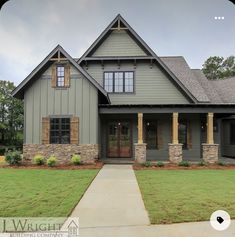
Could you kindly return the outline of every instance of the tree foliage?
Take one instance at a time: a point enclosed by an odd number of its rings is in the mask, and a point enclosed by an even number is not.
[[[4,81],[0,80],[0,144],[5,145],[18,145],[22,144],[22,140],[23,120],[23,102],[19,100],[12,97],[11,93],[15,87],[13,83],[8,81]]]
[[[235,56],[229,56],[229,57],[225,59],[222,57],[217,56],[213,56],[208,58],[203,65],[203,69],[202,69],[207,78],[211,80],[220,79],[224,78],[229,77],[235,76]]]

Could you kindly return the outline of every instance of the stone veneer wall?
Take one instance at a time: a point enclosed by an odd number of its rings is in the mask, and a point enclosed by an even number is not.
[[[98,144],[83,144],[79,145],[73,144],[24,144],[23,146],[23,150],[24,162],[27,163],[31,163],[34,156],[38,154],[40,154],[46,157],[47,158],[52,155],[56,156],[58,160],[58,163],[63,164],[69,163],[73,154],[80,154],[81,156],[81,161],[84,163],[94,163],[98,158]]]
[[[219,145],[217,144],[204,144],[206,143],[202,144],[202,149],[203,155],[202,153],[203,159],[204,161],[208,163],[216,163],[218,160],[218,155]]]
[[[146,162],[146,143],[140,144],[136,143],[135,146],[135,162],[138,163],[142,164]]]
[[[169,161],[173,163],[178,163],[182,161],[182,148],[183,144],[168,144],[169,148]]]

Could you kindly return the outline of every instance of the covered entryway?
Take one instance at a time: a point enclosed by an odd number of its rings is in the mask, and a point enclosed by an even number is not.
[[[107,157],[112,158],[130,158],[132,155],[132,139],[131,123],[128,121],[109,121],[107,127]]]

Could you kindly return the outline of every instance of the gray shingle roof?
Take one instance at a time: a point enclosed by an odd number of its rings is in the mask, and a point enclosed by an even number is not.
[[[210,101],[206,93],[201,85],[197,79],[196,79],[194,74],[183,57],[182,56],[179,56],[175,57],[160,57],[160,58],[166,65],[175,75],[180,81],[192,94],[197,100],[200,103],[209,103]]]

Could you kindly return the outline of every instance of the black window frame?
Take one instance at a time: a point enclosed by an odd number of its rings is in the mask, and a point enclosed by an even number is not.
[[[135,93],[135,72],[133,71],[105,71],[103,75],[103,87],[106,91],[106,80],[112,80],[112,91],[109,91],[107,90],[108,93],[119,94],[131,94]],[[115,73],[122,73],[122,91],[115,91]],[[131,79],[127,77],[126,78],[126,73],[132,73],[133,75],[133,87],[132,91],[127,91],[126,84],[126,80]],[[106,79],[105,76],[106,73],[108,73],[112,74],[112,78],[110,79]],[[129,87],[131,86],[129,85],[128,85]]]
[[[71,127],[70,123],[71,121],[70,117],[51,117],[50,120],[50,144],[70,144]],[[65,142],[63,142],[63,133],[66,132],[67,132],[68,140]],[[62,127],[66,124],[69,128],[64,128]],[[58,136],[52,135],[52,133],[58,133]],[[58,137],[58,142],[55,142],[55,137]],[[58,124],[58,128],[52,128],[57,124]],[[65,123],[64,122],[63,120],[67,120],[67,122]],[[57,123],[55,123],[55,120],[57,120]]]
[[[185,150],[189,149],[188,148],[188,121],[186,120],[180,120],[179,123],[178,127],[178,131],[179,143],[183,144],[182,148]],[[185,142],[184,144],[181,140],[180,142],[180,125],[184,125],[186,128],[186,132],[184,137],[185,141]]]
[[[230,125],[230,145],[235,145],[235,122],[231,122]],[[233,130],[233,134],[232,132]]]
[[[65,65],[61,64],[57,64],[59,65],[56,65],[56,87],[61,88],[65,87]],[[63,68],[63,73],[63,75],[58,75],[59,72],[62,72],[62,71],[58,71],[59,68]],[[59,82],[63,82],[62,86],[61,84],[60,86]]]

